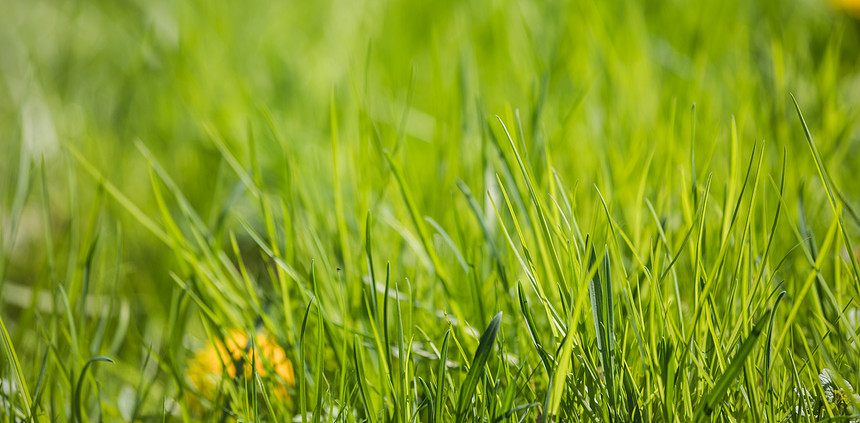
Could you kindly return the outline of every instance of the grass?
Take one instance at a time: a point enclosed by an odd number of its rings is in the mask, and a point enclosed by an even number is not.
[[[663,3],[484,0],[465,2],[327,0],[303,3],[242,2],[2,2],[0,80],[0,422],[131,421],[459,422],[582,421],[851,421],[860,419],[858,326],[860,202],[855,173],[860,166],[860,81],[857,77],[860,24],[824,1]]]

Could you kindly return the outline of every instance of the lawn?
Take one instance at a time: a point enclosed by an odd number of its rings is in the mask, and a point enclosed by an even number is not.
[[[0,1],[0,422],[232,421],[291,422],[831,422],[860,420],[860,184],[860,24],[849,1],[512,0],[108,1]]]

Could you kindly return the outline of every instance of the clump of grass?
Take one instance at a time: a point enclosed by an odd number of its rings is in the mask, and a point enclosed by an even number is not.
[[[336,2],[329,5],[225,4],[143,5],[133,10],[97,2],[84,5],[9,5],[0,39],[11,51],[1,59],[0,126],[13,129],[0,148],[0,336],[0,421],[297,421],[305,422],[736,421],[846,421],[860,419],[858,344],[858,199],[852,182],[858,164],[856,59],[858,26],[822,3],[724,2],[671,11],[642,4],[480,1],[461,4]]]

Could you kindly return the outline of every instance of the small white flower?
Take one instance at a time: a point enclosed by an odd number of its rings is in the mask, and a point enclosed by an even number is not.
[[[793,411],[794,415],[802,417],[806,417],[810,415],[806,411],[813,401],[813,397],[806,389],[802,388],[795,388],[793,389],[797,397],[797,401],[798,405],[795,406]]]
[[[835,382],[833,377],[837,375],[833,371],[824,367],[819,375],[819,379],[827,401],[834,402],[847,395],[853,394],[853,387],[849,382],[842,380],[848,392],[844,392]]]

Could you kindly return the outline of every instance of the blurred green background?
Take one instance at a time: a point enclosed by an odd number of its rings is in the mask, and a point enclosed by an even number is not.
[[[690,104],[697,103],[698,141],[706,155],[718,136],[726,136],[732,114],[738,121],[744,145],[767,138],[775,161],[782,146],[800,151],[805,148],[788,103],[789,90],[799,98],[817,135],[824,157],[838,157],[838,172],[853,172],[859,156],[856,129],[860,86],[860,34],[856,23],[823,1],[755,2],[604,2],[452,1],[184,2],[4,1],[0,18],[0,73],[0,115],[4,218],[8,221],[22,155],[38,164],[44,158],[56,237],[69,233],[70,215],[86,209],[94,186],[86,179],[74,188],[80,210],[68,210],[69,188],[82,175],[62,150],[67,143],[76,147],[112,182],[150,214],[154,212],[146,161],[133,144],[140,139],[169,171],[192,204],[206,217],[224,203],[233,180],[224,180],[222,159],[202,127],[206,122],[224,133],[228,144],[242,156],[249,125],[261,139],[261,160],[274,190],[285,181],[277,176],[289,155],[294,184],[331,187],[329,106],[337,98],[341,138],[355,147],[357,167],[374,168],[385,162],[370,146],[377,142],[391,148],[406,106],[410,104],[405,129],[406,154],[422,160],[408,172],[434,174],[436,184],[421,191],[426,200],[449,195],[455,178],[448,163],[454,161],[475,174],[479,131],[476,114],[504,115],[508,107],[518,109],[534,143],[550,143],[566,179],[589,187],[607,164],[632,168],[622,157],[640,146],[670,142],[658,138],[676,105],[679,137],[688,137]],[[134,243],[125,244],[131,282],[125,289],[144,290],[141,299],[161,308],[156,293],[171,285],[160,266],[170,255],[112,205],[109,214],[125,223],[122,228]],[[46,262],[38,217],[25,218],[14,246],[8,277],[24,282]],[[360,228],[369,198],[351,198],[346,206],[357,211],[349,226]],[[277,146],[263,122],[267,112],[284,141]],[[308,200],[321,205],[332,204],[330,189],[322,189]],[[320,230],[333,230],[332,220],[319,222]],[[36,215],[38,195],[26,207]]]

